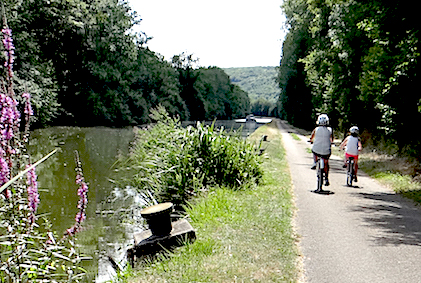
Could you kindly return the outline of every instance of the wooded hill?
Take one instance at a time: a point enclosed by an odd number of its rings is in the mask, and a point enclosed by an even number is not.
[[[230,68],[225,68],[223,69],[230,77],[231,82],[239,86],[243,90],[248,93],[251,102],[252,104],[255,100],[262,99],[266,100],[271,103],[275,103],[278,99],[280,93],[280,89],[276,79],[278,75],[277,67],[252,67]]]

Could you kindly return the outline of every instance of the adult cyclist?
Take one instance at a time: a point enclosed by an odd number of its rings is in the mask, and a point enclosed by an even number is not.
[[[313,142],[312,152],[313,152],[314,163],[311,169],[316,169],[316,163],[319,157],[325,159],[325,165],[324,167],[326,179],[325,180],[325,186],[330,186],[328,175],[329,177],[329,164],[328,162],[331,155],[331,145],[333,141],[333,134],[332,129],[329,125],[329,118],[326,114],[322,114],[318,116],[317,123],[318,126],[311,132],[310,142]]]

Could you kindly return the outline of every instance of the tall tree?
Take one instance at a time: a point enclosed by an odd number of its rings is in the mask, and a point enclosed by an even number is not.
[[[315,111],[312,106],[312,97],[311,90],[306,83],[306,74],[304,68],[304,64],[300,61],[306,54],[313,41],[309,33],[308,27],[311,18],[306,1],[301,0],[297,1],[288,0],[284,2],[282,7],[285,14],[286,14],[289,31],[283,44],[283,52],[279,70],[279,75],[278,80],[281,91],[277,104],[278,115],[283,119],[289,120],[292,124],[306,128],[312,128],[313,115]]]

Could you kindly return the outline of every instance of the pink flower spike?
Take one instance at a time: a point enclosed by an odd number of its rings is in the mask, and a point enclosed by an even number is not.
[[[9,82],[11,82],[13,75],[14,50],[16,48],[14,47],[12,37],[12,33],[11,29],[7,28],[3,28],[5,29],[2,29],[3,37],[4,38],[2,41],[5,48],[5,53],[6,61],[4,65],[7,68],[8,72],[8,78]]]
[[[79,232],[81,227],[81,223],[85,221],[86,217],[86,211],[88,202],[88,198],[87,194],[88,190],[88,186],[85,181],[83,175],[81,164],[77,151],[75,151],[76,161],[76,172],[77,172],[75,180],[77,185],[79,185],[77,192],[78,197],[79,195],[79,200],[77,205],[78,211],[75,217],[75,224],[70,228],[65,231],[65,236],[72,236]]]
[[[27,189],[28,197],[28,201],[31,212],[35,215],[38,206],[40,202],[39,197],[37,180],[37,176],[35,172],[35,168],[32,168],[27,174],[27,185],[28,185]],[[28,168],[31,165],[27,165]]]
[[[30,94],[28,93],[23,93],[22,97],[25,98],[25,107],[24,112],[27,116],[33,116],[33,112],[30,100],[31,98]],[[27,118],[28,119],[30,117],[27,117]]]

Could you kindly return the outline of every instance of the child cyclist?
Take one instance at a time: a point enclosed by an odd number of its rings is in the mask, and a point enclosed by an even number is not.
[[[314,143],[312,149],[314,159],[314,163],[311,169],[316,169],[316,163],[318,158],[322,158],[326,160],[325,168],[326,178],[325,182],[325,186],[329,186],[329,181],[328,177],[329,171],[329,166],[328,161],[331,155],[331,145],[333,141],[333,137],[332,128],[328,127],[329,123],[329,119],[326,114],[322,114],[318,116],[317,124],[319,125],[313,130],[309,141]]]
[[[346,168],[349,157],[353,157],[355,162],[355,174],[354,181],[357,182],[358,160],[359,151],[363,150],[362,149],[362,145],[360,140],[358,136],[359,134],[359,128],[356,126],[352,126],[349,131],[350,131],[350,135],[346,137],[342,143],[340,145],[340,149],[344,149],[345,146],[345,155],[343,168]]]

